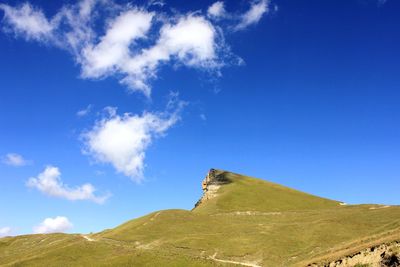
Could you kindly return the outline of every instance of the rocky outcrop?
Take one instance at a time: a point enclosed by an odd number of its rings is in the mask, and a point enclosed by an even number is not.
[[[400,267],[400,241],[387,244],[383,244],[366,249],[352,255],[347,256],[335,261],[327,263],[317,264],[311,264],[307,266],[312,267],[351,267],[358,266],[362,267],[366,266],[371,267]]]
[[[224,184],[230,183],[230,180],[225,176],[225,172],[223,171],[218,170],[214,169],[210,169],[205,178],[203,179],[202,184],[203,195],[201,199],[195,204],[195,208],[197,207],[208,200],[213,198],[217,196],[218,195],[217,193],[220,187]]]

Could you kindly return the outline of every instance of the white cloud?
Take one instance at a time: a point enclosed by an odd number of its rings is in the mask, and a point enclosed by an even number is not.
[[[241,30],[246,28],[251,25],[256,24],[259,22],[263,15],[269,11],[269,0],[260,0],[252,3],[250,9],[241,16],[239,24],[234,28],[237,30]]]
[[[12,228],[10,227],[4,227],[0,228],[0,238],[4,237],[9,236],[12,234]]]
[[[79,117],[83,117],[88,115],[93,107],[93,105],[89,104],[88,106],[83,109],[80,110],[75,114]]]
[[[29,3],[13,7],[6,4],[0,4],[0,9],[4,11],[5,15],[3,20],[8,29],[26,37],[49,45],[53,45],[69,51],[81,68],[81,77],[95,79],[115,76],[132,90],[141,92],[148,96],[151,92],[151,80],[158,78],[158,70],[165,65],[182,66],[204,70],[208,72],[219,74],[219,69],[224,65],[224,61],[230,54],[229,49],[224,42],[223,33],[221,28],[207,20],[206,16],[198,12],[185,14],[173,13],[173,15],[158,11],[148,12],[147,8],[161,9],[163,2],[153,1],[142,7],[130,5],[119,5],[110,0],[80,0],[74,5],[65,5],[52,18],[47,18],[41,9],[32,7]],[[223,2],[216,2],[209,10],[209,15],[222,16],[224,11]],[[104,33],[94,26],[103,24],[105,29]]]
[[[122,67],[130,57],[130,46],[133,45],[134,41],[140,39],[145,38],[151,26],[151,22],[155,14],[144,11],[133,9],[122,13],[115,20],[110,23],[105,35],[101,38],[99,43],[95,45],[90,44],[82,50],[82,56],[83,60],[82,65],[84,77],[97,78],[108,75],[115,72],[120,71]]]
[[[70,222],[68,218],[62,216],[58,216],[54,218],[47,218],[42,222],[38,225],[33,228],[33,232],[36,234],[60,233],[61,233],[65,232],[73,228],[73,224]]]
[[[97,0],[83,0],[78,4],[79,8],[79,16],[82,18],[88,19],[92,12],[92,11],[96,4],[96,2],[101,2]],[[105,2],[107,1],[102,1]]]
[[[187,15],[179,18],[176,24],[164,24],[160,30],[160,36],[155,45],[147,49],[143,49],[140,53],[130,58],[121,66],[123,72],[128,75],[121,81],[134,89],[140,90],[148,96],[150,93],[150,88],[148,85],[148,80],[157,76],[157,70],[161,62],[167,62],[174,59],[178,62],[187,66],[208,69],[214,69],[218,67],[216,56],[216,31],[210,22],[200,16]]]
[[[32,163],[30,160],[27,160],[22,156],[18,154],[14,153],[9,153],[3,157],[2,160],[3,163],[12,166],[19,167],[28,165]]]
[[[0,10],[3,10],[5,15],[4,14],[5,21],[8,25],[13,28],[15,32],[24,36],[28,39],[32,39],[41,40],[49,38],[51,36],[55,26],[51,22],[47,20],[45,16],[41,10],[33,8],[29,3],[25,3],[15,8],[14,8],[5,4],[0,4]]]
[[[145,112],[141,115],[134,115],[127,113],[118,116],[115,109],[109,107],[109,115],[96,122],[95,126],[89,131],[82,134],[85,145],[84,153],[91,155],[96,161],[104,163],[110,163],[118,172],[130,177],[133,181],[140,182],[143,180],[143,173],[145,166],[145,152],[154,139],[165,134],[167,130],[175,124],[180,118],[179,113],[184,104],[183,102],[179,101],[176,98],[168,103],[167,111],[160,113]]]
[[[208,8],[207,13],[209,17],[217,19],[226,16],[226,11],[224,6],[224,2],[220,1],[218,1],[214,3]]]
[[[69,200],[89,200],[94,202],[100,204],[104,203],[110,195],[98,196],[94,195],[96,190],[93,185],[87,183],[77,187],[71,188],[65,184],[61,180],[61,174],[58,168],[53,166],[47,166],[44,171],[37,176],[38,177],[33,177],[28,180],[27,185],[28,187],[35,188],[47,195],[50,196],[68,199]]]

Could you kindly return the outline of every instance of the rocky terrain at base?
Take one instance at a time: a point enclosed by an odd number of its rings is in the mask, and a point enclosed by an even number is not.
[[[374,246],[363,250],[357,253],[343,257],[337,260],[328,263],[316,264],[310,264],[309,267],[400,267],[400,241],[396,241],[390,243]]]

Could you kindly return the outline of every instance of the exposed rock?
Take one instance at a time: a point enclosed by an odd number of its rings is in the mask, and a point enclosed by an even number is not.
[[[206,201],[215,197],[218,195],[217,193],[221,185],[225,184],[230,183],[229,179],[224,176],[225,172],[223,171],[218,170],[214,169],[210,169],[206,176],[202,182],[202,186],[203,194],[202,198],[195,204],[195,208]]]
[[[355,254],[347,256],[335,261],[327,263],[317,264],[310,264],[309,267],[352,267],[356,266],[381,267],[400,267],[400,241],[387,244],[383,244],[366,249],[359,252]]]

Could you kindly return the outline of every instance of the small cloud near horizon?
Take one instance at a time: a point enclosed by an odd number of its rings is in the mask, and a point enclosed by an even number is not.
[[[33,228],[33,233],[36,234],[40,234],[59,233],[63,233],[73,228],[73,224],[71,223],[67,217],[62,216],[58,216],[54,218],[47,218],[43,220],[40,224],[34,227]]]
[[[8,236],[11,236],[12,234],[12,228],[10,227],[1,227],[0,230],[0,238]]]
[[[37,177],[32,177],[27,181],[26,185],[31,188],[34,188],[46,195],[54,197],[62,198],[73,201],[78,200],[88,200],[94,202],[98,204],[102,204],[112,195],[108,194],[101,196],[95,195],[96,188],[92,184],[88,183],[72,188],[62,182],[61,177],[61,173],[57,167],[51,166],[47,166],[44,171],[40,173]]]

